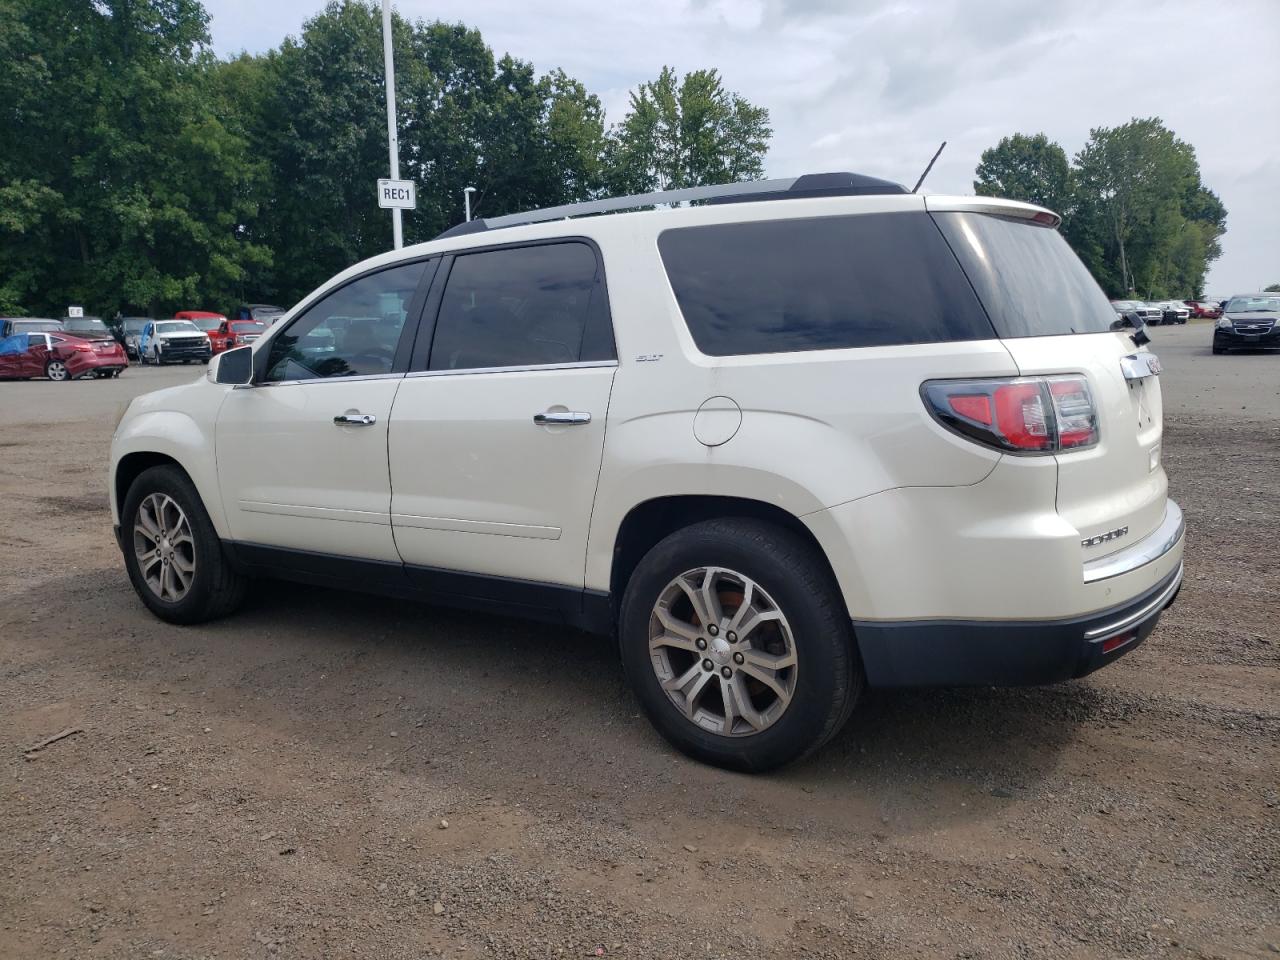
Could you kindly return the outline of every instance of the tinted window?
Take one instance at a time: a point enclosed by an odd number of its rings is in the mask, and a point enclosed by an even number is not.
[[[613,358],[614,354],[605,297],[594,250],[586,244],[573,242],[496,250],[458,256],[453,263],[442,299],[430,357],[429,369],[447,370],[556,364]]]
[[[990,338],[993,332],[959,266],[933,223],[925,213],[897,213],[811,219],[781,220],[673,229],[659,236],[659,250],[683,316],[700,351],[719,356]]]
[[[1115,312],[1098,284],[1056,229],[1012,219],[973,213],[938,213],[934,217],[959,258],[1001,338],[1008,338],[1108,331],[1116,319]]]
[[[396,349],[407,318],[407,311],[427,265],[426,260],[396,267],[366,276],[347,284],[314,304],[289,324],[287,329],[272,340],[267,365],[266,381],[279,381],[384,374],[391,372]]]

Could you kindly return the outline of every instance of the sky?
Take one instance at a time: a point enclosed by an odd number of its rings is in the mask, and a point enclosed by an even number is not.
[[[774,133],[765,168],[770,178],[844,169],[913,184],[942,140],[949,143],[925,185],[928,192],[969,194],[981,152],[1007,134],[1043,132],[1074,156],[1093,128],[1119,125],[1134,117],[1158,116],[1197,152],[1204,184],[1219,194],[1229,211],[1222,256],[1210,269],[1205,294],[1222,297],[1280,282],[1280,0],[861,0],[630,0],[396,0],[394,8],[408,19],[459,21],[478,28],[497,55],[508,52],[545,72],[560,66],[602,98],[609,123],[622,119],[630,90],[669,65],[680,71],[718,67],[726,87],[769,109]],[[220,54],[261,53],[277,45],[323,8],[322,0],[206,0],[214,48]]]

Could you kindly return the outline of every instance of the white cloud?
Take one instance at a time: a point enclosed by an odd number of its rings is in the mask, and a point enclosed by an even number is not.
[[[407,17],[465,22],[479,28],[492,48],[532,61],[540,71],[562,66],[600,96],[612,120],[620,119],[630,89],[669,64],[680,71],[715,65],[729,88],[770,109],[775,132],[767,166],[772,177],[842,168],[912,183],[942,140],[950,142],[926,184],[931,191],[969,193],[979,153],[1009,132],[1045,132],[1072,154],[1083,145],[1091,128],[1156,114],[1197,150],[1206,184],[1221,195],[1229,213],[1223,256],[1211,269],[1208,292],[1226,295],[1280,280],[1280,4],[1273,0],[1075,0],[869,0],[654,0],[627,4],[580,0],[530,4],[525,0],[398,0],[395,8]],[[320,0],[207,0],[215,48],[221,53],[267,50],[321,9]]]

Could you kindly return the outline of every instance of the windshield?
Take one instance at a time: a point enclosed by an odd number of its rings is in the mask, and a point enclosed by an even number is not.
[[[67,332],[78,333],[92,333],[109,334],[107,327],[100,319],[92,318],[74,318],[64,321],[64,328]]]
[[[1237,297],[1230,300],[1226,307],[1226,312],[1231,313],[1280,312],[1280,296],[1258,296],[1254,297]]]
[[[231,332],[248,334],[251,333],[260,333],[265,329],[265,325],[261,323],[250,321],[241,321],[239,322],[233,322],[230,326]]]
[[[198,333],[202,332],[190,321],[183,320],[179,321],[167,321],[156,324],[156,332],[164,334],[181,333]]]
[[[1116,312],[1093,277],[1057,230],[1021,220],[967,212],[934,213],[934,218],[963,267],[1001,339],[1106,332],[1116,321]]]
[[[43,332],[54,332],[63,330],[61,323],[57,321],[45,319],[33,319],[31,320],[21,320],[13,321],[12,328],[14,333]]]
[[[122,330],[127,333],[138,333],[143,329],[147,322],[149,322],[147,318],[125,318],[121,323]]]
[[[212,331],[217,329],[220,325],[223,319],[221,316],[214,317],[194,318],[191,322],[195,324],[199,329],[206,331]]]

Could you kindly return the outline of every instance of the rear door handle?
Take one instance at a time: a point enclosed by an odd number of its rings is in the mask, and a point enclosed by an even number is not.
[[[335,416],[332,421],[337,425],[345,425],[368,426],[376,423],[376,418],[374,415],[357,413],[353,414],[348,413]]]
[[[552,411],[534,414],[533,422],[538,425],[568,425],[589,424],[591,420],[591,413],[582,411]]]

